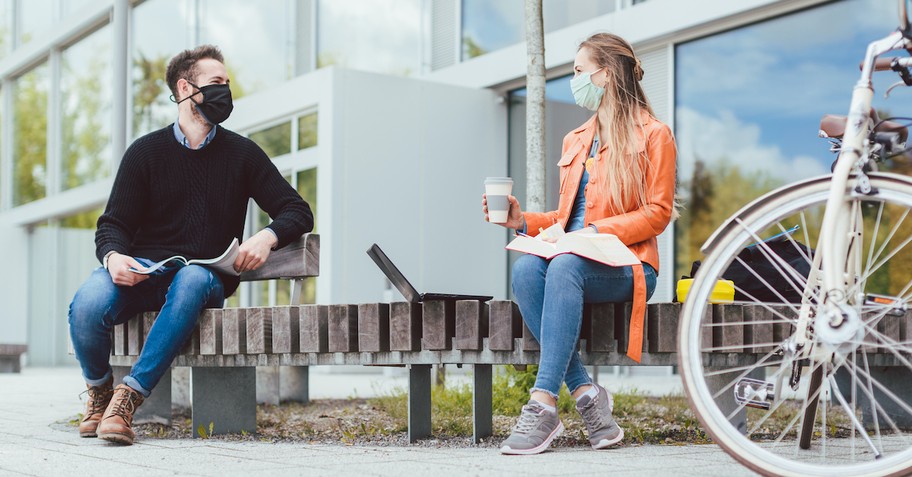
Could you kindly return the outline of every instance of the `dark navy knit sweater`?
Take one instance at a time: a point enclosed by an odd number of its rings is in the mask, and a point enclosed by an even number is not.
[[[104,214],[98,219],[96,235],[96,254],[100,261],[109,251],[158,261],[176,255],[192,258],[211,258],[219,256],[236,236],[240,242],[243,236],[248,199],[252,198],[274,220],[269,226],[278,236],[278,249],[313,229],[313,215],[309,206],[282,176],[269,158],[253,141],[220,127],[211,143],[199,150],[188,149],[176,141],[172,125],[137,139],[127,150],[120,165]],[[233,276],[221,276],[227,296],[234,292],[240,280]]]

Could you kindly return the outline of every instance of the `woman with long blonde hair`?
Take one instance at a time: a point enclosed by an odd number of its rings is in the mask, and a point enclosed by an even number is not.
[[[556,412],[556,400],[561,384],[566,383],[587,428],[590,444],[597,450],[620,443],[624,433],[612,416],[613,400],[608,390],[592,382],[576,350],[581,328],[584,303],[619,302],[633,301],[629,357],[639,362],[646,299],[654,292],[659,264],[656,238],[676,215],[674,198],[676,149],[670,128],[657,120],[640,84],[645,71],[627,41],[613,34],[597,33],[581,43],[575,58],[571,86],[576,104],[595,112],[591,119],[564,137],[560,162],[560,194],[558,210],[540,213],[522,212],[516,197],[509,196],[510,208],[507,223],[499,224],[533,236],[556,223],[569,233],[585,232],[616,235],[643,264],[617,268],[567,253],[548,260],[532,255],[521,256],[513,265],[513,291],[524,321],[541,346],[538,374],[528,404],[524,406],[515,428],[500,450],[506,454],[536,454],[544,451],[564,428]],[[487,199],[483,195],[483,210],[488,221]]]

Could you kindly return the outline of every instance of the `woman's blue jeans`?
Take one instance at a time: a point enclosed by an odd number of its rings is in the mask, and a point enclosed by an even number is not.
[[[539,367],[536,382],[532,390],[546,392],[556,398],[562,382],[566,382],[571,393],[581,386],[591,384],[591,380],[580,360],[577,348],[581,328],[584,303],[623,302],[632,300],[633,291],[633,275],[631,267],[613,267],[570,254],[561,254],[549,261],[533,255],[523,255],[514,264],[512,270],[512,288],[525,323],[541,346]],[[656,272],[651,266],[643,263],[647,289],[647,297],[651,296],[656,287]]]
[[[203,308],[221,308],[224,302],[224,287],[216,274],[201,266],[165,266],[152,274],[149,279],[131,287],[114,285],[109,272],[103,268],[96,269],[76,293],[69,309],[70,335],[84,378],[89,385],[104,384],[112,374],[109,358],[111,351],[111,332],[114,326],[125,322],[140,312],[161,310],[149,332],[138,359],[123,382],[148,397],[186,341],[191,335]],[[150,265],[153,261],[137,258],[144,265]]]

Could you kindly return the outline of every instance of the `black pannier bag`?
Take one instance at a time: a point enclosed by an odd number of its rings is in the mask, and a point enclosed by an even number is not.
[[[814,251],[808,246],[789,238],[799,227],[795,226],[787,231],[764,240],[765,250],[761,250],[760,245],[755,243],[744,248],[723,274],[723,278],[732,281],[736,287],[734,300],[739,301],[781,302],[783,298],[790,303],[800,303],[804,284],[810,272]],[[768,258],[772,254],[778,256],[804,279],[798,280],[788,268],[772,257]],[[695,274],[700,265],[699,261],[693,263],[691,274]],[[763,280],[758,279],[758,274]]]

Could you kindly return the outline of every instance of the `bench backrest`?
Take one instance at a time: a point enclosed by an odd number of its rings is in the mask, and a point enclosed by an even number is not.
[[[297,240],[282,248],[271,252],[266,262],[256,270],[242,273],[240,277],[240,281],[250,281],[276,279],[296,279],[308,277],[314,277],[319,275],[319,258],[320,242],[318,234],[307,233]]]

